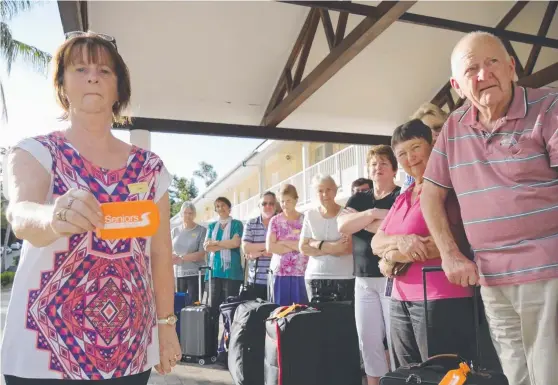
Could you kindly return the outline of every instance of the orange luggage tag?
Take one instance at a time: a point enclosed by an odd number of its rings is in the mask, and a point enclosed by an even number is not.
[[[461,385],[465,384],[468,375],[470,371],[469,366],[463,362],[459,364],[459,368],[451,370],[447,373],[439,384],[440,385]]]
[[[141,200],[137,201],[116,202],[100,204],[104,220],[104,227],[96,231],[98,237],[104,240],[111,240],[153,236],[156,232],[158,228],[160,220],[158,206],[151,200]]]

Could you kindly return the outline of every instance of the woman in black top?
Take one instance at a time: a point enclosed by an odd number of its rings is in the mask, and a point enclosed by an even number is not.
[[[379,385],[379,380],[389,369],[389,362],[388,357],[385,353],[384,340],[390,341],[389,334],[389,316],[390,300],[386,293],[386,279],[380,272],[378,264],[380,259],[372,253],[371,244],[372,238],[400,192],[400,188],[393,182],[397,172],[397,162],[391,147],[384,145],[372,146],[367,157],[367,161],[369,176],[374,182],[373,189],[357,193],[350,198],[342,215],[338,218],[339,232],[352,235],[355,283],[355,315],[359,337],[359,341],[369,385]]]

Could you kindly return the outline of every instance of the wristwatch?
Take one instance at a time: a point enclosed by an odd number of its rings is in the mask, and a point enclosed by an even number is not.
[[[165,318],[159,319],[157,321],[158,324],[163,324],[170,325],[172,326],[176,324],[178,320],[177,316],[173,314],[172,314]]]

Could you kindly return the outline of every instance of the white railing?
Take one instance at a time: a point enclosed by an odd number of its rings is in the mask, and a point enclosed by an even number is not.
[[[289,184],[293,185],[297,190],[299,196],[299,200],[303,196],[302,194],[304,190],[304,170],[298,173],[272,186],[264,190],[269,191],[275,193],[278,197],[282,186]]]
[[[258,206],[260,198],[258,194],[248,199],[233,206],[231,213],[233,218],[241,220],[245,220],[254,217],[258,216]]]
[[[339,190],[338,194],[349,195],[351,183],[357,178],[366,176],[366,156],[369,146],[352,145],[292,176],[266,189],[275,193],[278,195],[282,186],[286,184],[292,184],[297,190],[299,197],[299,206],[304,205],[314,200],[314,192],[311,183],[314,176],[318,174],[331,175],[339,186]],[[257,195],[237,204],[233,207],[232,216],[237,219],[244,220],[257,216],[258,212],[258,207],[259,195]]]

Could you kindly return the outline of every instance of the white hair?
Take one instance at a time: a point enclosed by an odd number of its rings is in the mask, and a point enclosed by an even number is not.
[[[319,185],[328,182],[332,183],[336,188],[338,187],[334,179],[329,175],[320,174],[316,174],[312,179],[311,185],[312,185],[314,189],[317,189]]]
[[[493,34],[488,32],[482,31],[474,31],[476,32],[471,32],[462,37],[454,47],[452,51],[450,60],[451,62],[451,66],[452,76],[456,76],[457,72],[458,58],[455,57],[461,48],[464,42],[469,41],[486,38],[491,39],[497,43],[501,48],[505,54],[507,60],[511,60],[509,54],[502,40]]]
[[[184,212],[187,208],[188,209],[192,210],[194,214],[196,214],[196,210],[195,206],[192,202],[188,201],[185,201],[181,206],[180,210],[180,214],[181,218],[184,214]]]

